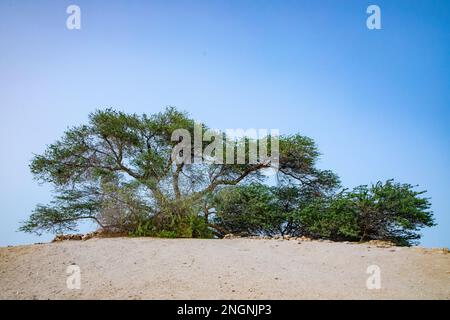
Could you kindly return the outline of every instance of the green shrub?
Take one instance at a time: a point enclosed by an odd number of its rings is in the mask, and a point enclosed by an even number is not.
[[[173,231],[161,230],[163,231],[159,231],[154,234],[155,237],[164,238],[178,238],[177,233]]]
[[[350,191],[344,190],[337,194],[326,194],[316,195],[291,187],[269,187],[265,185],[256,184],[226,188],[219,192],[215,200],[217,212],[214,221],[216,225],[229,232],[244,235],[305,235],[315,238],[356,241],[379,240],[391,241],[398,245],[414,245],[420,237],[419,228],[434,226],[434,222],[428,198],[422,197],[423,191],[415,191],[413,185],[396,183],[389,179],[386,183],[379,182],[370,186],[359,186]]]
[[[360,230],[357,222],[357,218],[353,209],[353,205],[349,200],[344,197],[333,197],[331,198],[324,198],[318,199],[297,213],[296,217],[301,225],[305,235],[314,238],[322,238],[336,240],[346,240],[353,241],[358,240],[358,236]]]
[[[212,230],[209,228],[204,218],[192,214],[187,216],[171,216],[163,223],[158,223],[153,219],[139,223],[135,229],[129,233],[130,236],[139,237],[150,237],[173,238],[212,238],[213,236]]]
[[[129,235],[135,237],[142,237],[153,236],[155,233],[155,228],[154,224],[152,220],[148,220],[144,222],[140,222],[135,229],[129,232]]]
[[[191,215],[190,218],[190,228],[192,232],[191,235],[194,238],[213,238],[213,233],[211,229],[204,218],[196,215]]]

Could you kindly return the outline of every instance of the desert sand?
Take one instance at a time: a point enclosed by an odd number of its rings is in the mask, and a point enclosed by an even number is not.
[[[399,247],[381,248],[367,244],[337,243],[316,241],[239,239],[205,240],[201,239],[95,238],[85,241],[65,241],[53,243],[0,248],[0,299],[7,299],[450,299],[450,255],[443,250]],[[369,265],[379,265],[381,278],[381,288],[369,290],[365,283],[369,276],[366,272]],[[66,267],[76,264],[80,269],[80,289],[69,289],[66,283],[68,276]]]

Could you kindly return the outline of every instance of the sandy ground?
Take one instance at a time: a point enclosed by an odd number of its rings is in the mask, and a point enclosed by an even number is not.
[[[0,299],[7,299],[394,299],[450,299],[450,255],[439,251],[414,248],[379,248],[363,244],[288,241],[284,240],[232,239],[214,240],[184,239],[122,238],[110,238],[81,241],[67,241],[56,243],[0,248]],[[68,289],[66,268],[75,263],[81,270],[81,289]],[[369,276],[366,272],[369,265],[378,265],[381,272],[381,289],[367,289],[366,281]]]

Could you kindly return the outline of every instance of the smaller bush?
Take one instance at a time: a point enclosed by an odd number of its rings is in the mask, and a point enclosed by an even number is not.
[[[213,221],[216,225],[230,233],[241,235],[289,235],[293,236],[306,235],[313,238],[319,238],[335,240],[361,241],[378,240],[389,241],[399,245],[412,245],[417,243],[421,236],[419,230],[425,227],[435,226],[429,198],[423,197],[424,191],[416,191],[414,185],[397,183],[390,179],[385,182],[378,182],[369,186],[359,186],[350,191],[344,190],[337,194],[318,194],[302,190],[298,190],[294,187],[269,187],[265,185],[254,184],[222,189],[217,195],[215,201],[216,214]]]
[[[129,235],[135,237],[142,237],[153,236],[155,233],[155,228],[154,224],[152,220],[148,220],[144,222],[140,222],[135,229],[129,232]]]
[[[204,218],[192,214],[187,216],[174,216],[167,219],[163,223],[155,221],[155,218],[139,223],[135,229],[129,233],[130,236],[139,237],[150,237],[173,238],[212,238],[213,236],[212,230],[209,228]]]
[[[191,236],[194,238],[213,238],[213,233],[211,229],[204,218],[196,215],[192,215],[188,218],[190,219],[189,224],[190,222]]]
[[[173,231],[161,230],[163,231],[156,232],[154,236],[156,237],[163,238],[178,238],[177,233]]]
[[[336,240],[344,240],[353,241],[358,240],[359,232],[359,228],[357,218],[354,211],[352,202],[342,196],[338,196],[331,198],[325,198],[318,199],[299,212],[296,216],[303,228],[305,236],[306,235],[313,238],[322,238]]]

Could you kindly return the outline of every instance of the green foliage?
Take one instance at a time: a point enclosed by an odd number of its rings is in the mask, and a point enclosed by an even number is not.
[[[396,183],[391,179],[384,183],[380,182],[370,186],[360,186],[350,191],[345,191],[338,195],[328,198],[324,198],[312,203],[300,213],[300,221],[309,235],[337,240],[381,240],[390,241],[399,245],[408,245],[415,244],[420,237],[419,230],[424,227],[430,227],[434,225],[432,214],[430,210],[430,203],[428,198],[420,197],[425,191],[415,191],[413,185]]]
[[[215,224],[219,225],[224,229],[231,233],[244,235],[261,234],[261,233],[270,234],[276,233],[279,226],[278,222],[282,220],[282,216],[278,214],[274,197],[269,187],[261,184],[253,184],[248,186],[238,186],[224,189],[219,192],[215,200],[215,205],[217,212],[214,219]]]
[[[316,167],[316,163],[320,154],[314,141],[310,138],[298,134],[294,135],[281,137],[279,144],[280,152],[279,180],[283,183],[298,185],[310,192],[320,193],[331,192],[339,186],[340,182],[338,176],[329,170],[321,170]]]
[[[328,198],[319,198],[312,202],[308,205],[296,215],[296,218],[302,226],[305,234],[306,235],[313,238],[322,238],[336,240],[356,240],[359,233],[359,228],[353,208],[353,203],[345,197],[340,195]]]
[[[174,231],[170,230],[158,230],[155,226],[154,221],[150,220],[144,222],[140,222],[135,229],[129,232],[129,236],[134,237],[149,237],[172,238],[176,238],[180,236]]]
[[[147,220],[149,221],[143,221],[139,222],[134,230],[130,231],[129,230],[129,235],[133,237],[143,237],[154,236],[156,233],[153,221],[151,220]]]
[[[161,231],[157,231],[154,235],[155,237],[164,238],[178,238],[180,237],[175,231],[159,230]]]
[[[362,186],[356,188],[347,194],[348,199],[354,203],[355,210],[361,234],[361,240],[376,239],[388,240],[401,245],[410,245],[416,243],[420,238],[419,229],[425,227],[430,227],[435,225],[432,213],[430,210],[431,204],[428,198],[420,196],[426,191],[415,191],[413,185],[396,183],[392,180],[389,180],[384,183],[378,182],[370,187]]]
[[[180,238],[212,238],[213,234],[211,230],[208,226],[204,218],[196,215],[189,215],[185,217],[175,216],[171,216],[171,222],[162,226],[158,226],[158,222],[153,219],[139,223],[135,229],[129,232],[129,235],[135,237],[147,237]]]
[[[191,236],[194,238],[213,238],[213,233],[207,222],[205,218],[195,215],[191,215],[189,218],[189,223],[191,231],[192,231]]]
[[[35,209],[27,221],[23,222],[19,230],[23,232],[34,232],[40,235],[44,232],[61,233],[65,231],[76,231],[77,227],[76,221],[80,214],[69,211],[61,211],[56,208],[54,208],[42,205],[37,205]]]
[[[217,211],[214,218],[214,223],[228,232],[244,235],[266,235],[270,236],[281,235],[300,235],[304,233],[300,223],[299,212],[313,201],[320,198],[322,194],[316,192],[321,190],[321,186],[317,185],[314,193],[308,188],[302,188],[287,186],[270,187],[262,184],[251,184],[230,188],[225,188],[218,193],[215,199],[215,207]]]
[[[316,164],[320,154],[313,139],[298,134],[279,137],[279,170],[277,174],[278,186],[273,188],[263,184],[265,178],[261,171],[270,167],[270,163],[246,164],[219,164],[215,163],[179,164],[172,162],[172,152],[179,141],[171,141],[174,129],[186,129],[193,137],[196,123],[185,113],[170,107],[163,112],[149,116],[124,113],[110,109],[99,110],[91,114],[87,124],[68,129],[60,139],[47,147],[43,154],[36,155],[29,166],[37,181],[53,184],[56,197],[47,205],[38,205],[29,218],[19,229],[25,232],[62,232],[76,230],[78,221],[85,219],[96,221],[100,227],[128,232],[134,236],[189,237],[210,238],[214,235],[221,236],[228,232],[246,235],[258,234],[273,235],[281,234],[302,235],[340,240],[345,239],[356,240],[383,239],[406,245],[411,244],[420,238],[419,229],[434,224],[431,213],[429,199],[420,197],[424,192],[416,192],[411,185],[387,182],[336,193],[340,185],[339,178],[332,171],[317,169]],[[244,139],[233,144],[248,146],[254,140]],[[200,130],[205,131],[208,127],[202,126]],[[249,160],[248,148],[245,156]],[[204,140],[203,148],[209,143]]]
[[[336,240],[362,241],[374,239],[390,241],[400,245],[410,245],[420,238],[419,229],[428,226],[434,226],[432,214],[429,210],[430,206],[429,199],[421,197],[424,192],[414,191],[413,185],[401,184],[389,180],[385,183],[379,182],[371,186],[360,186],[351,191],[343,191],[337,194],[315,196],[307,191],[296,188],[282,187],[270,187],[258,184],[223,189],[215,198],[217,211],[214,222],[221,227],[229,232],[243,235],[304,235],[314,238],[320,238]]]

